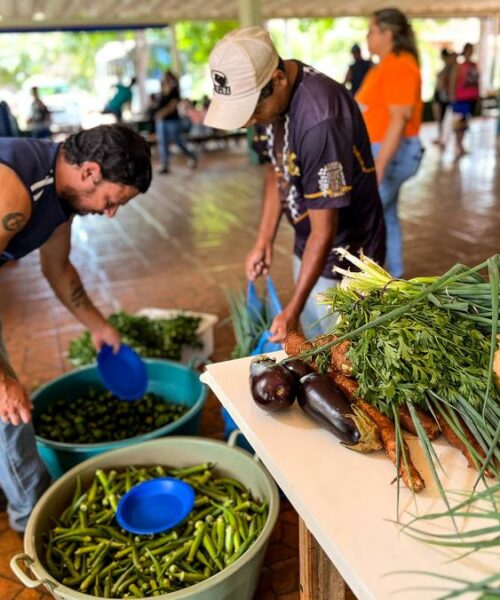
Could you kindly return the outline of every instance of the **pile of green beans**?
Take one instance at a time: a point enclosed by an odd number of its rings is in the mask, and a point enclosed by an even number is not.
[[[34,424],[37,435],[45,439],[53,441],[78,444],[85,444],[117,441],[151,432],[177,420],[189,409],[185,406],[166,402],[159,396],[151,393],[145,394],[141,399],[131,402],[121,400],[108,391],[100,391],[90,387],[86,394],[74,400],[59,399],[51,403],[35,420]]]
[[[106,598],[137,598],[152,597],[182,589],[204,580],[224,569],[243,555],[257,538],[265,525],[268,514],[267,502],[258,502],[240,481],[218,474],[210,462],[184,468],[150,467],[128,467],[122,472],[97,470],[90,486],[84,491],[78,478],[72,502],[63,512],[47,536],[44,559],[47,570],[59,582],[81,592]],[[119,498],[133,486],[143,481],[164,476],[176,477],[188,483],[195,489],[195,505],[189,516],[177,528],[152,536],[134,535],[120,528],[114,520]]]

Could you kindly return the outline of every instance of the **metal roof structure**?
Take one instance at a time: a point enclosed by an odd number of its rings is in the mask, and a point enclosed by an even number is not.
[[[55,0],[0,0],[0,30],[26,30],[96,28],[119,28],[127,26],[160,26],[170,22],[189,20],[213,20],[238,19],[242,0]],[[263,20],[271,18],[357,16],[368,15],[378,8],[394,5],[410,16],[429,17],[471,16],[491,16],[500,15],[500,0],[398,0],[394,2],[387,0],[262,0],[260,8]]]

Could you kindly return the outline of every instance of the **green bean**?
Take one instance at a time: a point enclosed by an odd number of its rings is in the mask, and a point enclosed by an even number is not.
[[[224,569],[218,558],[210,537],[205,533],[204,537],[203,538],[203,544],[209,555],[212,560],[220,570]]]
[[[223,494],[207,486],[195,484],[193,484],[193,488],[203,494],[219,502],[223,502],[227,500],[228,496]]]
[[[147,548],[150,550],[163,545],[171,541],[174,541],[178,539],[178,533],[175,531],[173,531],[167,535],[162,535],[155,540],[149,540],[141,544],[141,548]]]
[[[160,564],[156,558],[152,553],[151,551],[146,548],[145,550],[146,552],[150,557],[158,580],[160,580],[162,575],[162,568]],[[133,555],[134,557],[134,553],[133,551]]]
[[[169,469],[169,474],[174,477],[181,478],[188,477],[191,475],[209,470],[210,471],[212,467],[211,463],[205,463],[189,467],[173,469]]]
[[[109,544],[104,546],[102,549],[97,551],[96,555],[91,565],[91,571],[83,581],[80,586],[80,590],[85,591],[92,583],[98,575],[105,557],[110,548]]]
[[[241,540],[240,536],[239,531],[236,531],[233,536],[233,543],[235,551],[238,551],[241,545]]]
[[[136,484],[166,474],[171,475],[173,470],[165,467],[127,467],[120,472],[97,470],[86,491],[76,485],[71,504],[63,511],[64,520],[57,521],[48,536],[48,544],[45,551],[45,563],[50,573],[65,584],[84,592],[110,597],[135,597],[140,591],[141,597],[150,597],[181,589],[207,578],[237,560],[256,539],[267,519],[267,503],[260,503],[229,478],[215,478],[214,465],[198,465],[182,478],[186,481],[193,481],[196,492],[194,512],[174,530],[153,536],[132,535],[120,529],[114,521],[113,503]]]
[[[137,586],[133,583],[127,588],[133,593],[136,598],[143,598],[143,595]]]
[[[134,569],[132,565],[122,573],[115,582],[111,589],[111,594],[114,595],[120,591],[121,591],[121,587],[123,584],[127,579]]]
[[[214,481],[218,483],[220,483],[219,482],[230,485],[238,489],[244,493],[248,493],[246,488],[242,483],[237,480],[233,478],[227,477],[223,477],[225,478],[218,478]]]
[[[53,558],[52,551],[52,542],[49,542],[46,549],[45,556],[46,561],[48,566],[51,573],[58,578],[60,578],[62,574],[62,570],[55,562]]]
[[[221,507],[226,523],[228,523],[235,531],[238,527],[238,524],[234,514],[227,508],[223,506]]]
[[[202,581],[208,578],[207,577],[204,573],[189,573],[185,571],[181,571],[178,573],[176,573],[176,577],[180,579],[180,581],[194,583]]]
[[[105,583],[103,592],[103,596],[106,598],[110,598],[111,597],[111,593],[112,579],[111,572],[108,572],[105,579]]]
[[[177,560],[188,554],[189,550],[191,546],[192,542],[186,542],[183,546],[165,557],[164,558],[163,570],[166,570],[170,566]]]
[[[233,537],[233,528],[231,525],[227,525],[225,531],[225,552],[229,554],[232,554],[234,546]]]
[[[229,557],[227,564],[232,564],[236,560],[242,556],[247,550],[258,534],[255,530],[252,535],[253,536],[248,536],[232,556]]]
[[[216,548],[218,557],[221,554],[224,547],[225,535],[225,522],[222,516],[219,516],[216,521],[215,527],[217,535]]]
[[[195,528],[196,532],[195,537],[192,544],[191,544],[187,559],[188,562],[192,562],[194,559],[196,554],[205,534],[206,529],[206,525],[200,521],[195,522]]]
[[[238,513],[235,513],[235,517],[238,523],[238,530],[242,539],[246,539],[248,536],[248,527],[246,522],[243,518],[242,519]]]

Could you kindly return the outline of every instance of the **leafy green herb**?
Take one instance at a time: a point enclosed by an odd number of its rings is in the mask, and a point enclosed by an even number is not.
[[[197,333],[201,318],[181,314],[169,319],[154,319],[144,316],[131,315],[122,311],[111,315],[107,321],[121,333],[123,343],[129,345],[144,358],[162,358],[180,361],[183,347],[201,348],[202,344]],[[69,361],[75,366],[81,366],[96,361],[96,352],[91,340],[90,332],[86,331],[79,337],[69,343]]]
[[[351,345],[347,355],[353,367],[353,374],[359,383],[359,395],[388,416],[392,416],[392,405],[403,405],[409,402],[418,404],[425,409],[427,405],[427,391],[430,389],[453,405],[463,398],[477,408],[481,407],[486,393],[491,401],[500,401],[498,392],[491,386],[488,390],[490,341],[474,324],[451,311],[437,310],[433,304],[422,302],[401,316],[383,324],[362,331]],[[331,308],[338,311],[344,316],[335,329],[336,335],[343,335],[394,309],[402,300],[399,290],[374,290],[362,297],[353,292],[340,289],[330,291]]]

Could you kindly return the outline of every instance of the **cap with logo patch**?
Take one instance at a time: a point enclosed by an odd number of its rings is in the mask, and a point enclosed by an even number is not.
[[[261,27],[250,27],[232,31],[216,44],[210,55],[209,61],[213,86],[213,98],[204,121],[207,126],[220,129],[234,129],[242,127],[247,123],[254,111],[261,91],[271,78],[278,65],[279,57],[267,31]]]

